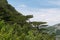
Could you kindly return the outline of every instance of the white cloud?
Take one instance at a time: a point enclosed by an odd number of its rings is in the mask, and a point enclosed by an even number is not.
[[[33,15],[35,17],[29,20],[34,21],[44,21],[48,22],[49,25],[53,25],[59,23],[60,21],[60,9],[56,8],[52,8],[51,10],[51,8],[47,9],[43,9],[35,8],[30,8],[26,7],[28,8],[22,8],[18,9],[20,8],[16,9],[23,14],[26,15]]]
[[[24,4],[20,4],[20,5],[16,7],[25,8],[28,6]]]
[[[41,9],[41,8],[30,8],[26,4],[18,4],[18,5],[16,4],[17,5],[16,8],[18,11],[21,12],[22,14],[24,14],[24,15],[29,15],[30,14],[31,15],[32,14],[35,17],[31,19],[31,21],[47,21],[49,25],[52,25],[60,22],[60,9],[59,9],[60,7],[57,8],[57,6],[60,6],[60,0],[45,0],[43,4],[43,1],[40,3],[42,7],[43,8],[43,6],[42,5],[45,3],[45,5],[43,5],[47,7],[48,6],[49,9]],[[56,8],[54,8],[53,7],[52,8],[50,6],[56,6]],[[40,2],[40,0],[36,0]],[[45,1],[47,1],[45,2]],[[14,4],[12,3],[12,4]],[[47,5],[47,4],[49,4]],[[35,0],[34,0],[35,1]],[[48,2],[48,3],[47,3]],[[31,3],[32,4],[32,3]],[[49,5],[49,6],[48,5]]]

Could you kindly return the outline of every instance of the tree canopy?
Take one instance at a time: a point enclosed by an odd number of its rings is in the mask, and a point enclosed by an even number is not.
[[[35,21],[31,22],[27,22],[27,20],[30,20],[28,19],[33,18],[33,15],[26,15],[26,16],[22,14],[15,10],[14,6],[13,8],[10,4],[8,4],[7,0],[0,0],[0,40],[55,40],[55,36],[54,35],[50,35],[49,33],[44,34],[41,32],[43,31],[39,32],[41,30],[37,30],[40,29],[38,27],[43,24],[46,24],[48,22],[35,22],[37,21],[33,22]],[[33,29],[32,23],[35,27]]]

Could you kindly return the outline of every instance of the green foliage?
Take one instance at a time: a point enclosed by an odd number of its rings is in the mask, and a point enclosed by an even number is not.
[[[9,24],[5,24],[5,22],[4,21],[0,21],[0,40],[55,40],[54,34],[53,36],[52,36],[48,34],[39,33],[37,30],[29,29],[29,26],[24,25],[22,28],[20,25],[16,24],[11,25]]]
[[[45,29],[40,29],[38,28],[40,24],[41,25],[41,24],[46,24],[46,22],[27,22],[27,20],[28,20],[33,17],[32,15],[27,15],[27,16],[25,16],[15,10],[15,8],[13,7],[10,4],[8,4],[7,0],[0,0],[0,40],[55,40],[55,36],[52,34],[51,35],[47,33],[42,33],[42,31],[44,31]],[[33,24],[35,27],[32,26],[31,24]],[[41,32],[39,32],[40,30]],[[39,30],[38,29],[39,29]]]

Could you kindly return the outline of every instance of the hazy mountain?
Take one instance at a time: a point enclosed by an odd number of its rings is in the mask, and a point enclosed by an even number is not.
[[[54,26],[56,29],[56,35],[60,35],[60,23],[56,24]]]

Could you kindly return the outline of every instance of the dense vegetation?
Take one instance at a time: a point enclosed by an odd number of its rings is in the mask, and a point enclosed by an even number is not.
[[[30,15],[25,16],[15,10],[14,6],[13,8],[10,4],[8,4],[7,0],[0,0],[0,40],[55,40],[55,36],[54,32],[50,34],[47,32],[51,31],[46,28],[40,28],[39,29],[40,25],[44,24],[43,25],[47,23],[45,22],[29,22],[31,21],[27,22],[30,18],[34,18],[32,17],[34,16]],[[45,26],[47,26],[46,24]]]

